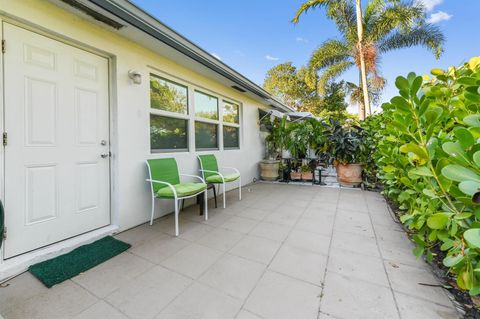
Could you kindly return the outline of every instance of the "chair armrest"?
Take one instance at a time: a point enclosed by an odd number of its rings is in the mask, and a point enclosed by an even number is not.
[[[181,176],[191,177],[199,179],[201,182],[205,184],[205,183],[204,179],[199,176],[195,175],[185,174],[178,174]]]
[[[221,175],[221,173],[217,171],[207,170],[200,169],[199,171],[205,172],[214,173],[220,176],[222,180],[223,183],[224,181],[224,177],[222,173]]]
[[[240,171],[237,169],[233,167],[221,167],[219,168],[233,170],[234,171],[240,175]]]
[[[158,180],[146,179],[146,181],[152,183],[150,184],[156,183],[166,185],[171,189],[173,193],[175,198],[177,198],[177,194],[175,189],[172,184],[171,184],[167,182],[159,181]],[[153,186],[152,188],[152,195],[153,193]]]

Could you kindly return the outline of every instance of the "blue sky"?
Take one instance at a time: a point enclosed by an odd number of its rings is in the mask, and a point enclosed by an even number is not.
[[[321,10],[311,11],[303,17],[297,26],[289,22],[303,0],[247,0],[241,1],[207,0],[202,1],[192,0],[181,1],[161,0],[133,0],[136,4],[207,51],[217,56],[223,61],[258,84],[262,84],[268,69],[280,63],[291,61],[298,67],[305,64],[314,50],[326,39],[335,38],[338,34],[333,23],[325,18]],[[446,36],[445,53],[438,61],[429,51],[419,47],[404,49],[388,53],[382,57],[381,73],[388,81],[383,96],[385,102],[397,93],[394,84],[396,76],[405,75],[412,70],[418,74],[428,74],[431,68],[446,68],[451,65],[459,65],[473,56],[480,55],[480,43],[476,26],[480,9],[480,0],[417,0],[424,2],[429,9],[428,15],[440,26]],[[354,82],[358,82],[358,73],[353,69],[340,78]]]

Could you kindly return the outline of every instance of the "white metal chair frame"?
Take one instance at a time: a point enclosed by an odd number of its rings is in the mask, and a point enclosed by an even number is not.
[[[152,206],[150,222],[150,226],[153,224],[153,220],[155,209],[155,201],[156,197],[154,192],[153,183],[159,183],[157,184],[167,185],[171,190],[174,196],[174,203],[175,209],[174,213],[175,217],[175,236],[179,236],[178,214],[179,216],[179,200],[195,197],[204,192],[204,219],[208,221],[208,201],[207,188],[203,191],[190,196],[178,197],[177,193],[173,185],[167,182],[160,181],[152,179],[151,174],[151,170],[148,161],[146,161],[148,169],[149,177],[146,181],[150,182],[151,186]],[[199,179],[202,183],[206,184],[204,179],[200,176],[187,174],[183,174],[177,173],[180,177],[184,176],[185,177],[191,177]],[[171,199],[169,198],[165,198],[157,197],[160,199]]]
[[[224,177],[224,175],[218,171],[206,170],[203,169],[203,167],[202,162],[200,158],[198,158],[200,163],[201,169],[199,170],[200,172],[201,170],[203,179],[205,179],[205,172],[209,173],[213,173],[220,176],[222,180],[223,192],[223,207],[225,210],[226,206],[226,199],[225,195],[226,191],[226,183]],[[241,200],[241,176],[239,170],[235,168],[231,167],[218,167],[220,171],[220,169],[229,169],[234,171],[239,174],[238,182],[239,196],[239,200]],[[231,183],[235,182],[236,181],[232,181]]]

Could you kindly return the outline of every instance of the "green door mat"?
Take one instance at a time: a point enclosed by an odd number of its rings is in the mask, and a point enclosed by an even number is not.
[[[28,270],[44,284],[49,288],[73,277],[83,272],[100,264],[130,248],[130,244],[120,241],[110,236],[108,236],[89,244],[81,246],[68,253],[46,261],[30,266]]]

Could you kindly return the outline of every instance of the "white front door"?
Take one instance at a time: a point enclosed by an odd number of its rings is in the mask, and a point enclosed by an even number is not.
[[[5,243],[5,258],[12,257],[110,224],[109,98],[108,59],[8,23],[3,23],[3,37],[6,42],[6,51],[4,55],[4,130],[7,134],[7,143],[4,148],[5,160],[5,192],[4,201],[8,234]]]

